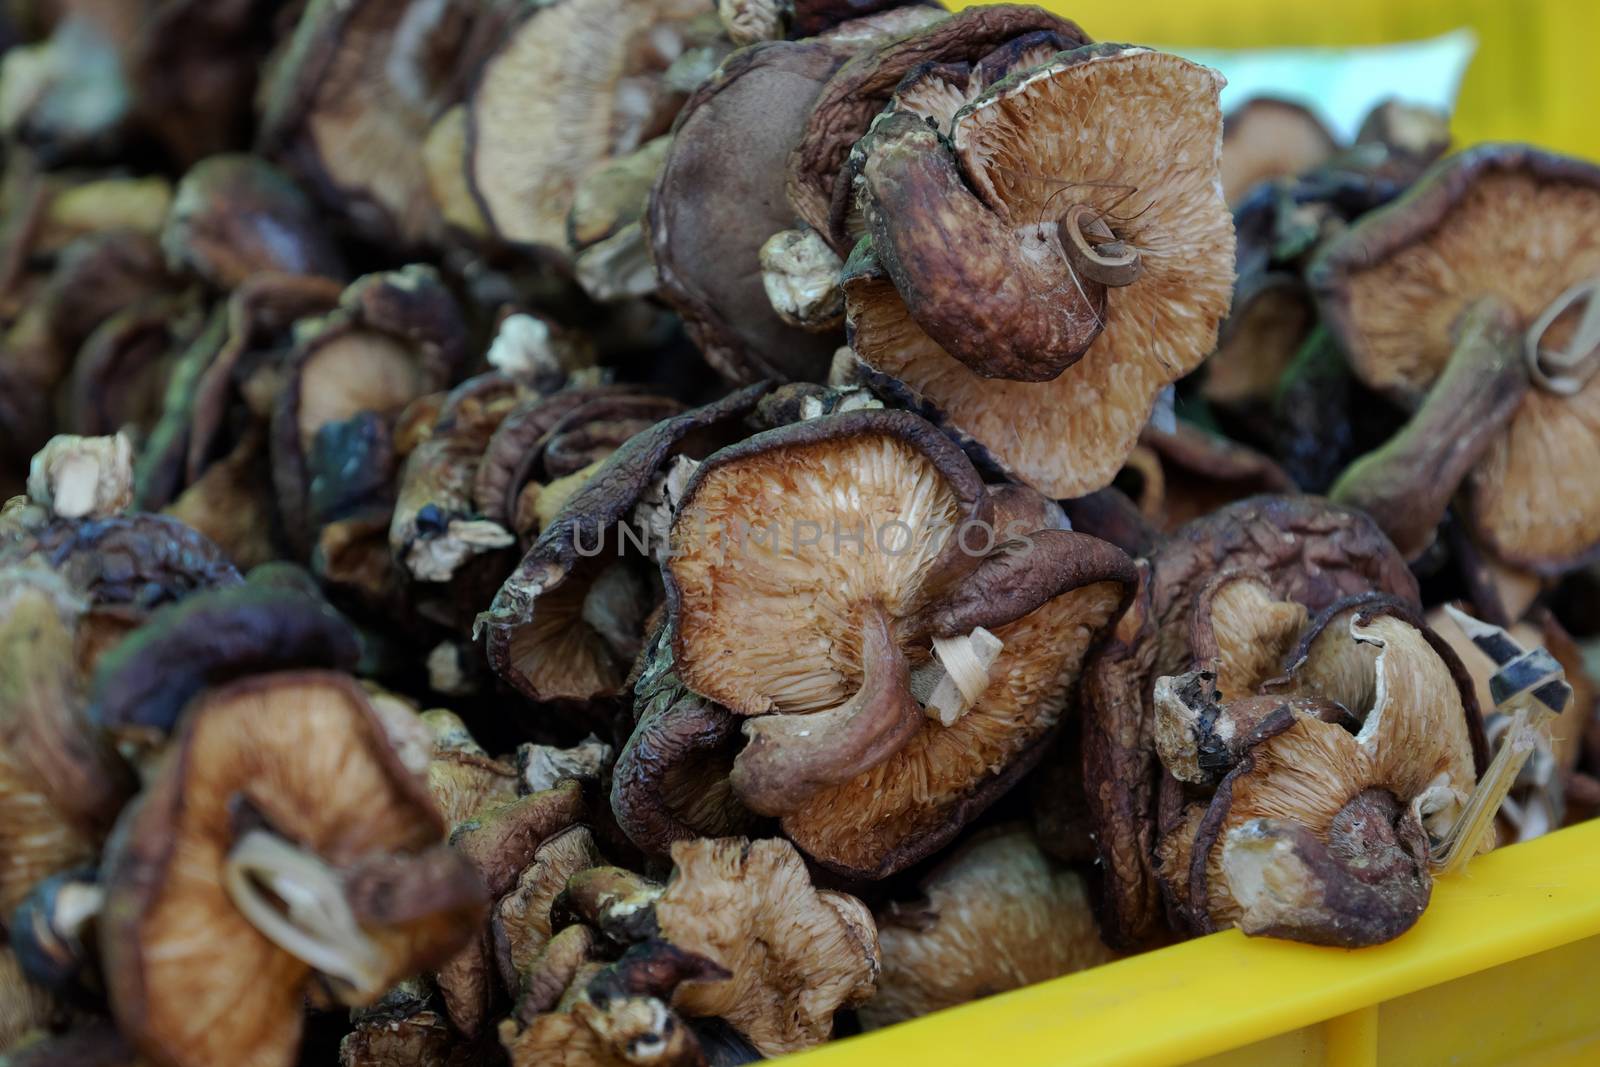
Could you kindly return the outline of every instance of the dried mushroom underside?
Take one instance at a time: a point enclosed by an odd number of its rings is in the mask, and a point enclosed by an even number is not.
[[[1150,554],[1139,592],[1130,610],[1117,622],[1113,636],[1086,665],[1082,685],[1085,780],[1091,820],[1106,882],[1101,917],[1107,942],[1118,948],[1143,947],[1164,938],[1161,893],[1155,870],[1161,815],[1161,775],[1153,734],[1155,679],[1187,670],[1192,662],[1191,629],[1198,597],[1216,575],[1241,569],[1261,573],[1275,599],[1293,602],[1309,612],[1320,611],[1341,598],[1377,590],[1415,603],[1418,588],[1402,557],[1368,517],[1312,497],[1259,496],[1232,504],[1176,530]]]
[[[501,1037],[516,1067],[546,1062],[541,1056],[566,1055],[574,1065],[659,1062],[696,1063],[703,1028],[690,1032],[682,1020],[720,1019],[761,1056],[773,1057],[817,1045],[831,1036],[836,1011],[860,1004],[872,995],[879,969],[877,935],[870,911],[857,899],[842,893],[814,889],[802,858],[787,841],[726,838],[681,842],[672,847],[673,873],[664,886],[616,868],[593,868],[570,879],[555,909],[584,923],[594,936],[578,943],[570,926],[550,941],[540,972],[575,975],[564,997],[560,991],[567,983],[529,986],[515,1020],[502,1024]],[[663,1060],[645,1059],[652,1047],[618,1040],[615,1028],[653,1019],[649,1032],[672,1052]],[[557,951],[599,958],[626,949],[610,967],[556,966]]]
[[[1193,618],[1195,669],[1155,680],[1155,742],[1165,768],[1183,785],[1179,811],[1158,845],[1161,879],[1174,909],[1196,934],[1238,924],[1245,932],[1350,947],[1389,941],[1414,925],[1430,898],[1432,853],[1456,825],[1485,762],[1477,702],[1459,658],[1405,604],[1391,597],[1369,595],[1337,602],[1301,633],[1305,612],[1299,604],[1274,599],[1267,581],[1247,573],[1220,576],[1202,595]],[[1280,661],[1287,671],[1268,679]]]
[[[375,1000],[399,979],[443,960],[462,944],[483,911],[483,886],[470,865],[444,844],[445,827],[416,767],[403,764],[368,696],[347,676],[321,672],[263,674],[207,692],[188,710],[180,734],[143,794],[125,810],[104,862],[107,896],[100,937],[111,1004],[123,1035],[155,1062],[176,1065],[289,1065],[297,1055],[306,992],[315,978],[339,1001],[357,1005]]]
[[[1216,73],[1171,55],[1122,46],[1087,46],[1001,80],[954,114],[947,138],[910,111],[891,111],[876,122],[859,147],[859,189],[870,234],[852,252],[843,277],[851,344],[877,390],[915,404],[975,442],[994,462],[1053,497],[1080,496],[1110,483],[1145,423],[1160,390],[1196,366],[1214,346],[1233,282],[1233,226],[1215,183],[1221,128]]]
[[[1400,200],[1365,217],[1319,256],[1310,275],[1326,319],[1337,332],[1360,379],[1419,409],[1410,429],[1417,438],[1389,465],[1367,472],[1366,489],[1375,475],[1387,474],[1397,484],[1377,496],[1386,504],[1414,488],[1438,491],[1407,478],[1399,467],[1420,455],[1453,453],[1442,493],[1466,490],[1461,513],[1482,545],[1500,560],[1549,572],[1568,568],[1593,555],[1600,542],[1600,492],[1575,457],[1593,450],[1599,391],[1593,309],[1600,254],[1593,221],[1600,216],[1600,168],[1521,145],[1484,145],[1443,160]]]
[[[761,434],[715,455],[698,469],[674,521],[666,574],[675,668],[687,688],[743,717],[746,743],[733,762],[728,781],[741,804],[759,814],[779,817],[786,835],[824,865],[860,876],[883,877],[937,848],[1032,765],[1063,715],[1083,657],[1125,605],[1135,577],[1128,558],[1106,542],[1065,530],[1055,505],[1024,489],[987,489],[960,451],[932,426],[907,412],[862,411],[811,420]],[[693,715],[693,704],[680,702],[674,712]]]
[[[921,883],[921,898],[890,903],[877,917],[883,962],[877,994],[858,1011],[866,1028],[877,1028],[1107,962],[1114,956],[1101,940],[1082,876],[1049,860],[1028,830],[1008,826],[962,846]]]

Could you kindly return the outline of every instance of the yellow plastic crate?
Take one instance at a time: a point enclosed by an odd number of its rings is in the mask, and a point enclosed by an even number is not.
[[[1595,996],[1600,965],[1600,822],[1591,822],[1480,857],[1461,875],[1436,882],[1431,904],[1413,929],[1389,945],[1351,951],[1254,938],[1229,930],[829,1045],[793,1060],[797,1067],[936,1067],[979,1064],[1007,1067],[1150,1067],[1196,1063],[1210,1067],[1552,1067],[1600,1064],[1600,1000]]]
[[[1594,46],[1600,39],[1600,3],[1595,0],[1339,0],[1335,4],[1283,0],[1041,0],[1041,5],[1078,21],[1094,39],[1193,47],[1244,48],[1305,45],[1367,45],[1430,38],[1464,26],[1475,30],[1479,47],[1460,90],[1454,133],[1461,143],[1489,140],[1521,140],[1580,155],[1600,158],[1600,79],[1594,76]]]

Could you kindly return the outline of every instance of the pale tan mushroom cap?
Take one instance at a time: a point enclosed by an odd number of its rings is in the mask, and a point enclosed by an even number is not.
[[[1389,791],[1436,839],[1449,831],[1476,782],[1473,748],[1459,687],[1449,667],[1415,626],[1392,616],[1376,616],[1363,625],[1354,615],[1332,620],[1313,643],[1309,654],[1293,675],[1293,692],[1339,702],[1363,719],[1355,735],[1339,725],[1301,714],[1290,728],[1250,749],[1251,768],[1233,778],[1231,803],[1207,860],[1210,914],[1218,925],[1239,922],[1241,911],[1230,889],[1230,842],[1255,819],[1279,820],[1304,826],[1318,836],[1325,834],[1336,816],[1357,794],[1374,787]]]
[[[834,1012],[871,997],[879,965],[876,932],[859,906],[845,908],[813,888],[803,860],[789,843],[781,840],[697,839],[673,844],[674,875],[654,907],[664,937],[676,947],[706,957],[732,973],[728,980],[684,982],[674,994],[673,1006],[688,1015],[722,1017],[766,1056],[775,1056],[817,1045],[831,1036]]]
[[[1242,575],[1221,581],[1210,598],[1208,620],[1217,653],[1215,685],[1223,702],[1255,694],[1260,684],[1279,675],[1285,655],[1290,652],[1307,622],[1307,610],[1299,603],[1277,599],[1264,581],[1254,575]]]
[[[504,239],[564,250],[567,245],[567,218],[580,179],[609,158],[630,152],[656,131],[641,126],[639,111],[654,108],[659,89],[648,69],[633,69],[652,50],[669,62],[682,43],[674,41],[667,24],[687,22],[711,9],[699,0],[562,0],[542,6],[517,25],[500,50],[488,60],[468,102],[468,176],[490,226]]]
[[[1020,230],[1058,219],[1067,203],[1087,203],[1109,214],[1118,233],[1140,252],[1144,272],[1133,284],[1109,291],[1105,329],[1079,360],[1050,382],[1024,382],[983,378],[945,352],[912,321],[888,279],[850,296],[848,306],[857,353],[874,368],[903,382],[1026,482],[1056,498],[1077,497],[1108,485],[1137,440],[1161,388],[1194,369],[1213,348],[1231,299],[1234,249],[1232,219],[1223,201],[1218,176],[1221,134],[1220,75],[1175,56],[1145,50],[1090,47],[1002,82],[956,116],[953,141],[966,175],[986,204]]]
[[[923,888],[928,902],[914,906],[910,921],[897,921],[893,908],[880,927],[883,969],[877,994],[858,1011],[866,1028],[877,1028],[1107,962],[1114,956],[1101,940],[1082,876],[1076,871],[1051,863],[1028,830],[1016,829],[974,843],[935,872]]]
[[[1274,178],[1300,174],[1327,161],[1338,147],[1328,130],[1311,111],[1299,105],[1274,98],[1258,97],[1245,103],[1227,116],[1221,161],[1221,174],[1224,193],[1229,204],[1236,203],[1258,183]]]

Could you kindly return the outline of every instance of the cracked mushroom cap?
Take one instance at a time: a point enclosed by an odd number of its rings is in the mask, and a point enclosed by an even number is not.
[[[1031,765],[1061,716],[1084,654],[1126,604],[1135,577],[1128,558],[1106,542],[1060,529],[986,489],[961,451],[931,425],[909,413],[867,410],[820,418],[757,435],[712,457],[698,470],[675,520],[666,577],[677,671],[688,688],[744,717],[745,745],[729,777],[739,801],[758,813],[782,816],[784,832],[823,864],[862,877],[883,877],[936,849]],[[942,705],[933,677],[962,689]],[[988,658],[978,663],[978,644],[989,645]]]
[[[920,883],[921,898],[908,902],[894,901],[877,914],[883,968],[876,994],[859,1011],[865,1028],[874,1029],[1107,962],[1114,956],[1100,939],[1083,878],[1077,872],[1050,861],[1029,830],[1011,826],[975,839],[944,861]]]
[[[504,36],[480,69],[467,99],[467,173],[473,194],[493,232],[509,242],[538,246],[564,255],[567,245],[567,221],[579,182],[596,166],[635,150],[648,140],[667,131],[683,99],[663,76],[696,35],[695,20],[713,13],[701,0],[559,0],[530,8]]]
[[[703,454],[737,434],[740,421],[753,410],[768,386],[758,383],[715,402],[668,418],[628,440],[593,471],[553,518],[476,623],[485,632],[488,661],[497,674],[533,700],[583,702],[621,693],[634,657],[641,650],[650,602],[645,580],[639,576],[640,552],[618,531],[635,521],[635,509],[675,456]]]
[[[835,332],[816,334],[788,324],[775,312],[762,280],[760,250],[773,235],[793,227],[793,214],[783,194],[783,162],[795,143],[815,94],[852,51],[848,46],[821,38],[798,42],[772,42],[738,50],[688,99],[676,123],[673,141],[650,197],[646,223],[662,296],[678,310],[692,339],[718,373],[733,381],[816,379],[824,374],[837,344]]]
[[[1367,515],[1308,496],[1258,496],[1232,504],[1176,530],[1149,556],[1149,569],[1134,605],[1084,671],[1082,699],[1087,796],[1105,877],[1102,922],[1107,942],[1122,949],[1146,945],[1159,938],[1161,901],[1153,866],[1157,844],[1156,791],[1160,769],[1153,744],[1153,690],[1156,677],[1188,671],[1192,662],[1191,629],[1199,595],[1216,576],[1235,570],[1259,573],[1274,597],[1318,611],[1344,597],[1377,590],[1417,603],[1417,584],[1399,553]]]
[[[246,1067],[293,1064],[296,1058],[307,986],[319,972],[346,1003],[370,1003],[399,979],[442,961],[465,941],[482,915],[484,888],[466,861],[444,845],[444,826],[419,777],[400,762],[366,694],[346,676],[318,671],[263,675],[208,692],[189,712],[175,745],[139,800],[125,811],[105,859],[107,897],[100,938],[112,1008],[123,1033],[146,1055],[164,1064]]]
[[[1171,55],[1124,46],[1088,46],[1004,79],[955,115],[950,149],[921,122],[890,115],[872,133],[862,171],[872,236],[852,253],[843,278],[852,348],[867,367],[871,384],[975,440],[995,463],[1054,498],[1077,497],[1109,484],[1143,428],[1161,389],[1194,368],[1214,346],[1233,286],[1233,225],[1217,186],[1220,78],[1212,71]],[[928,233],[969,235],[934,243]]]
[[[679,984],[671,999],[675,1009],[688,1016],[723,1018],[765,1056],[772,1057],[814,1046],[831,1036],[835,1011],[862,1003],[872,996],[879,970],[878,936],[869,910],[858,900],[846,894],[815,889],[800,854],[787,841],[726,838],[683,841],[672,845],[674,872],[653,906],[662,937],[673,946],[719,965],[729,977],[692,980]]]
[[[1286,695],[1314,696],[1346,708],[1360,722],[1357,731],[1311,714],[1281,711],[1259,725],[1245,759],[1225,778],[1199,827],[1191,864],[1191,898],[1204,908],[1203,929],[1238,924],[1245,932],[1348,947],[1391,941],[1417,921],[1431,893],[1430,848],[1454,826],[1485,762],[1477,704],[1467,674],[1453,652],[1408,607],[1390,598],[1370,596],[1335,605],[1313,624],[1283,683],[1268,688]]]
[[[470,31],[474,8],[463,0],[315,0],[307,4],[282,52],[269,70],[262,89],[262,128],[257,140],[262,150],[288,167],[364,236],[408,248],[438,236],[440,221],[430,196],[425,161],[419,149],[433,120],[450,105],[458,88],[455,66]]]
[[[1287,100],[1269,97],[1254,97],[1230,112],[1225,118],[1221,166],[1221,177],[1225,199],[1230,205],[1236,203],[1257,184],[1274,178],[1298,175],[1328,161],[1338,151],[1338,145],[1328,129],[1310,109]]]
[[[830,238],[839,254],[847,254],[850,245],[833,232],[834,205],[841,176],[853,147],[866,133],[874,118],[890,103],[903,80],[925,64],[961,65],[974,63],[1017,38],[1040,32],[1058,34],[1062,42],[1057,48],[1072,48],[1090,40],[1075,23],[1030,5],[996,4],[975,7],[942,17],[875,43],[838,69],[815,96],[787,162],[787,197],[795,213],[813,229]]]
[[[53,874],[93,861],[120,807],[136,788],[130,771],[100,737],[84,714],[84,695],[76,645],[79,620],[87,604],[56,575],[40,566],[0,567],[0,930],[35,884]]]
[[[1439,163],[1399,200],[1365,217],[1322,251],[1309,272],[1313,290],[1362,382],[1375,389],[1413,402],[1441,376],[1453,350],[1453,326],[1468,307],[1486,296],[1500,298],[1512,311],[1535,382],[1467,480],[1466,518],[1480,542],[1502,560],[1543,570],[1562,570],[1592,555],[1600,543],[1600,486],[1574,458],[1600,448],[1600,381],[1590,376],[1595,368],[1593,331],[1579,322],[1594,310],[1592,281],[1600,274],[1600,246],[1594,223],[1600,216],[1600,167],[1521,145],[1489,145],[1462,152]]]

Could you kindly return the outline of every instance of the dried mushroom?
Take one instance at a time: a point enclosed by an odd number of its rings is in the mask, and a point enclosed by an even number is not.
[[[1086,792],[1105,883],[1101,920],[1107,942],[1117,948],[1143,947],[1163,938],[1161,889],[1155,871],[1162,769],[1155,752],[1154,684],[1157,677],[1183,673],[1192,661],[1191,626],[1197,600],[1213,578],[1231,571],[1248,570],[1260,573],[1274,597],[1318,612],[1343,597],[1378,590],[1415,603],[1418,588],[1403,559],[1369,517],[1310,497],[1259,496],[1232,504],[1177,529],[1151,552],[1138,597],[1116,626],[1113,636],[1087,663],[1081,683]]]
[[[1140,438],[1141,444],[1129,456],[1125,470],[1137,480],[1137,490],[1129,490],[1140,511],[1157,529],[1172,530],[1234,501],[1262,493],[1292,493],[1295,483],[1270,459],[1241,444],[1179,420],[1169,432],[1148,426]]]
[[[1232,285],[1233,232],[1215,182],[1220,126],[1215,73],[1170,55],[1137,48],[1092,46],[1058,54],[1043,65],[1002,80],[955,114],[949,143],[912,115],[892,113],[879,120],[862,147],[861,177],[871,235],[851,253],[844,279],[851,344],[877,390],[919,408],[974,440],[988,458],[1052,497],[1079,496],[1109,484],[1149,415],[1158,393],[1212,350]],[[931,239],[948,228],[960,240]]]
[[[665,77],[673,61],[709,30],[695,27],[696,17],[713,15],[709,6],[696,0],[560,0],[524,11],[486,59],[467,98],[467,172],[474,196],[490,228],[504,240],[565,252],[568,218],[580,180],[599,164],[631,152],[670,128],[684,96]]]
[[[1328,161],[1338,149],[1335,139],[1313,111],[1297,103],[1272,97],[1254,97],[1232,111],[1225,117],[1221,172],[1224,196],[1229,204],[1235,204],[1258,183],[1275,178],[1300,174]]]
[[[721,401],[671,417],[632,437],[594,469],[543,528],[539,537],[475,625],[485,635],[488,658],[495,672],[531,699],[582,704],[621,694],[631,664],[643,646],[645,619],[653,603],[648,589],[655,558],[648,551],[660,535],[634,525],[637,511],[654,486],[665,485],[680,467],[737,435],[736,427],[767,390],[758,384],[735,392]]]
[[[38,882],[11,914],[6,922],[6,934],[21,970],[32,982],[65,998],[86,999],[84,994],[101,989],[95,936],[96,923],[104,901],[104,892],[89,869],[82,868],[56,873]]]
[[[1486,760],[1476,701],[1458,657],[1408,607],[1392,598],[1368,596],[1336,603],[1313,622],[1285,663],[1284,677],[1253,685],[1247,659],[1263,653],[1233,607],[1228,627],[1216,627],[1217,643],[1234,662],[1216,671],[1157,679],[1158,732],[1191,726],[1197,738],[1216,739],[1237,759],[1198,819],[1188,818],[1170,833],[1186,840],[1163,843],[1172,880],[1187,883],[1180,894],[1191,925],[1198,933],[1236,924],[1246,932],[1349,947],[1389,941],[1409,928],[1423,912],[1431,891],[1434,848],[1454,830]],[[1227,671],[1233,693],[1206,690]]]
[[[1274,396],[1292,361],[1317,321],[1312,299],[1299,275],[1278,271],[1261,271],[1242,275],[1234,290],[1232,309],[1220,330],[1216,348],[1206,359],[1201,394],[1210,403],[1260,423],[1268,412]]]
[[[665,570],[677,672],[689,689],[745,717],[746,746],[734,761],[730,782],[741,803],[759,813],[782,817],[783,832],[824,865],[861,876],[883,877],[940,846],[1033,763],[1061,717],[1084,655],[1125,605],[1135,577],[1129,560],[1110,545],[1039,518],[1055,506],[1019,507],[1018,498],[989,492],[961,452],[928,423],[904,412],[861,411],[820,418],[758,435],[715,455],[698,469],[678,511]],[[774,609],[798,594],[812,604],[807,611]]]
[[[483,886],[465,860],[444,845],[444,826],[416,771],[401,764],[366,694],[344,675],[316,672],[266,674],[208,691],[189,708],[173,748],[142,796],[125,811],[105,860],[107,898],[100,934],[112,1007],[124,1036],[151,1058],[166,1064],[290,1065],[296,1058],[305,992],[316,975],[336,998],[357,1004],[375,1000],[396,980],[441,961],[463,943],[482,913]]]
[[[1438,492],[1466,489],[1462,515],[1483,547],[1505,562],[1555,572],[1586,559],[1600,542],[1600,491],[1570,461],[1592,437],[1590,407],[1600,401],[1600,385],[1594,381],[1593,280],[1600,268],[1600,249],[1589,240],[1591,219],[1600,203],[1600,169],[1521,145],[1486,145],[1457,154],[1439,164],[1399,201],[1364,218],[1322,252],[1310,272],[1326,318],[1347,350],[1354,371],[1366,384],[1421,409],[1412,425],[1430,454],[1466,449],[1478,458],[1447,464]],[[1471,367],[1446,373],[1491,345],[1505,374],[1476,373],[1481,392],[1508,396],[1518,388],[1514,370],[1524,370],[1532,384],[1518,402],[1486,405],[1465,441],[1438,444],[1435,433],[1456,430],[1456,423],[1432,412],[1463,401],[1446,399],[1447,386],[1472,373]]]
[[[1100,939],[1082,876],[1050,861],[1027,830],[1012,827],[997,829],[962,846],[920,882],[921,897],[908,901],[895,900],[877,914],[882,963],[876,995],[858,1011],[866,1028],[877,1028],[1107,962],[1114,956]]]

